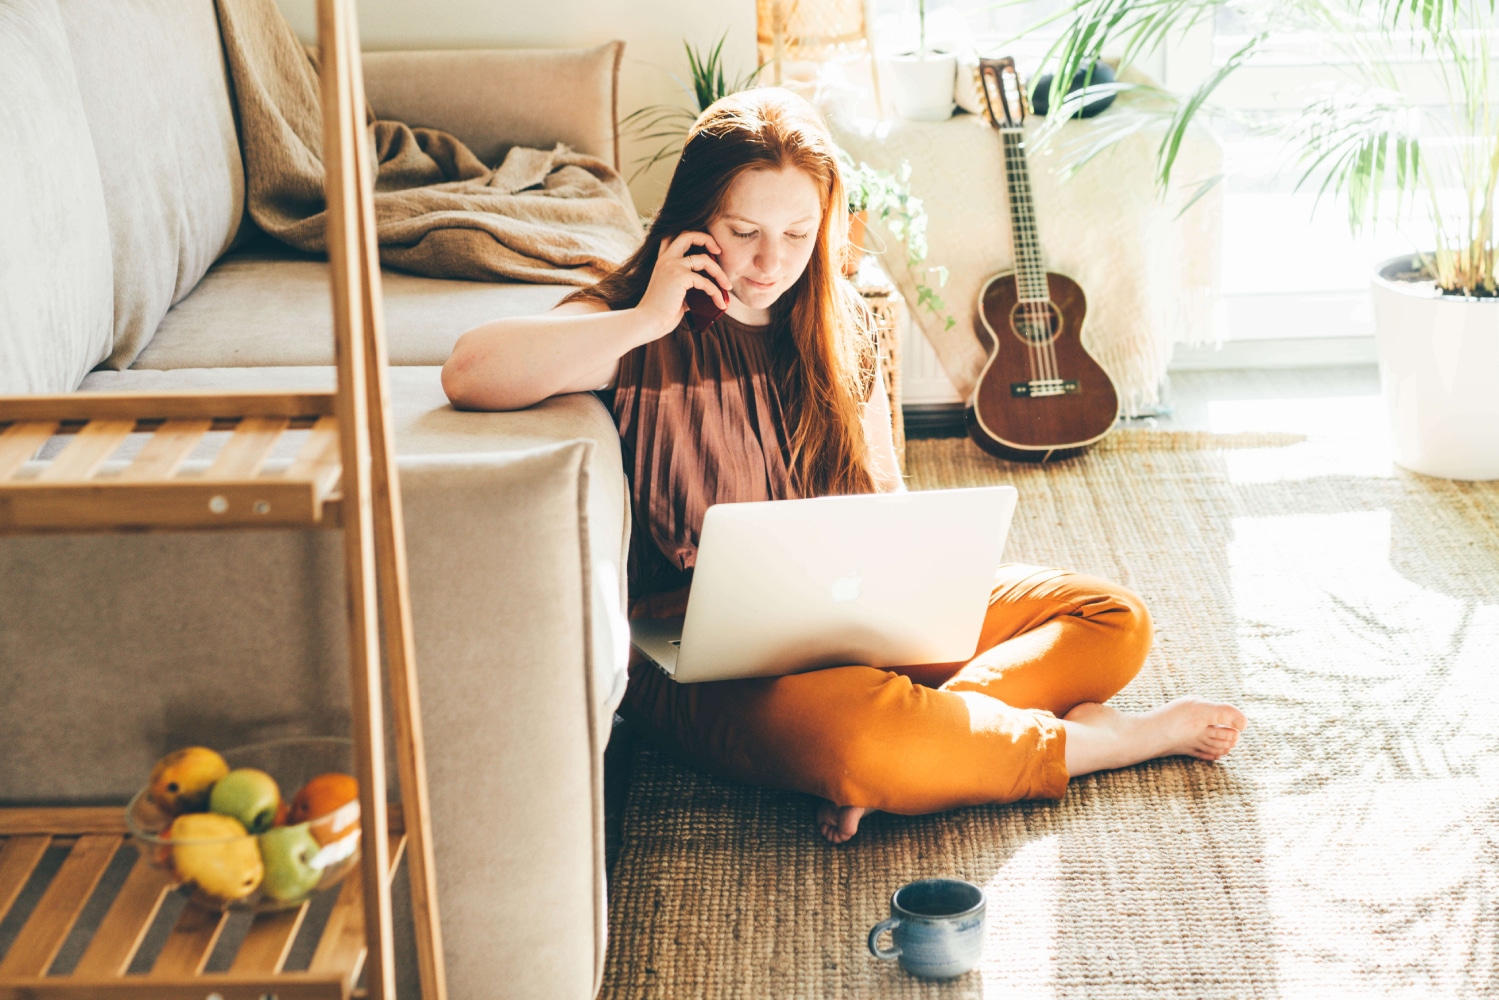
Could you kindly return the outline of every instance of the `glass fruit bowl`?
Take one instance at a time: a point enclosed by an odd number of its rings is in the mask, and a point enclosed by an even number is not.
[[[173,816],[151,800],[149,784],[134,795],[126,809],[127,828],[156,868],[168,873],[174,885],[186,887],[191,902],[212,911],[270,912],[291,908],[338,884],[360,861],[359,799],[347,801],[354,771],[352,740],[330,737],[281,739],[234,748],[220,753],[230,770],[255,769],[274,780],[277,796],[267,791],[264,777],[226,785],[214,804],[248,820],[242,823],[214,812],[192,811]],[[295,802],[299,790],[343,788],[342,802],[330,810],[320,809],[316,791]],[[299,805],[313,817],[300,822],[285,822],[290,802],[293,820]],[[267,827],[260,833],[240,832]]]

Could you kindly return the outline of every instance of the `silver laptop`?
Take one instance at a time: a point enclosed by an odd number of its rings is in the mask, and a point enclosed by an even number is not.
[[[858,664],[880,667],[965,660],[973,655],[1017,499],[1015,488],[1005,486],[713,505],[706,511],[685,618],[638,619],[631,622],[631,642],[678,682],[695,682],[781,675],[832,666]]]

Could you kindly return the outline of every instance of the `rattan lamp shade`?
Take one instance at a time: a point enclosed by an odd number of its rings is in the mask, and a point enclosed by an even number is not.
[[[865,0],[757,0],[757,35],[760,63],[770,63],[773,83],[781,83],[781,60],[819,61],[842,55],[873,53]]]

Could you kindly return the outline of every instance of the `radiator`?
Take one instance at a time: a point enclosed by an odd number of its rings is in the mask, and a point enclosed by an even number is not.
[[[948,378],[933,349],[905,309],[901,311],[901,389],[904,407],[946,404],[959,404],[964,402]]]

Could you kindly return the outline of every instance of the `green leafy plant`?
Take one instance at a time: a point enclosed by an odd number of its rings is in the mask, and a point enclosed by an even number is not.
[[[1245,0],[1075,0],[1038,25],[1065,25],[1038,72],[1053,71],[1050,106],[1066,112],[1065,83],[1109,49],[1118,53],[1121,67],[1155,52],[1167,37],[1190,29],[1226,9],[1257,20],[1262,28],[1189,94],[1180,95],[1152,85],[1129,83],[1105,84],[1107,90],[1136,92],[1135,112],[1092,144],[1071,152],[1074,167],[1148,123],[1166,121],[1157,151],[1157,183],[1166,188],[1186,131],[1199,115],[1226,113],[1212,105],[1212,93],[1252,57],[1291,33],[1314,29],[1334,51],[1344,84],[1309,100],[1304,110],[1257,126],[1261,132],[1286,139],[1300,171],[1296,188],[1315,187],[1318,205],[1325,196],[1342,197],[1352,231],[1376,226],[1386,211],[1381,195],[1393,189],[1395,222],[1420,202],[1435,225],[1436,248],[1420,255],[1426,274],[1446,293],[1495,295],[1499,247],[1492,228],[1495,193],[1499,177],[1499,122],[1490,37],[1496,0],[1282,0],[1272,5]],[[1427,114],[1400,85],[1400,66],[1415,54],[1425,58],[1439,79],[1447,104],[1445,114]],[[1039,143],[1053,135],[1068,115],[1054,114],[1035,139]]]
[[[684,45],[690,68],[690,85],[675,74],[670,74],[694,104],[691,110],[679,104],[656,104],[639,109],[620,121],[621,134],[648,140],[666,140],[654,153],[644,155],[636,160],[637,168],[630,176],[631,181],[657,163],[679,155],[687,133],[702,111],[722,97],[755,86],[761,73],[769,63],[762,64],[747,74],[732,80],[726,76],[722,60],[722,49],[727,36],[726,32],[705,56],[685,41]]]
[[[935,277],[937,288],[946,284],[949,270],[944,266],[927,266],[928,245],[926,233],[928,219],[921,200],[913,195],[909,186],[910,164],[903,160],[898,173],[877,169],[861,161],[856,164],[850,155],[839,149],[840,171],[845,188],[850,214],[866,210],[870,217],[879,220],[885,228],[905,248],[905,264],[917,293],[916,307],[928,309],[948,329],[956,325],[956,320],[948,313],[945,301],[927,279]]]

